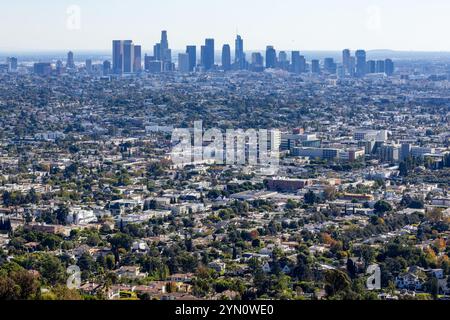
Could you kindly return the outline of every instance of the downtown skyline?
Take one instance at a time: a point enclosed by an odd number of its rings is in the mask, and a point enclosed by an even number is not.
[[[314,74],[320,74],[322,69],[329,74],[338,74],[342,77],[348,76],[353,77],[363,77],[367,74],[384,73],[389,76],[394,75],[395,69],[392,59],[388,58],[381,60],[367,60],[367,52],[363,49],[358,49],[353,57],[351,49],[344,49],[342,53],[342,62],[339,66],[333,57],[326,57],[323,62],[323,69],[320,65],[320,59],[311,59],[311,69],[305,57],[299,50],[290,51],[290,59],[287,51],[279,51],[272,45],[266,45],[265,56],[259,52],[252,52],[249,59],[245,50],[245,42],[241,35],[236,35],[234,50],[234,56],[232,56],[230,44],[226,43],[222,45],[221,64],[217,65],[216,52],[217,44],[214,38],[206,38],[204,44],[198,48],[194,45],[187,45],[185,53],[178,53],[177,65],[169,43],[168,31],[164,29],[161,33],[161,40],[153,46],[153,54],[142,56],[142,46],[133,42],[133,40],[112,40],[112,63],[106,59],[103,63],[103,72],[104,76],[112,74],[116,75],[141,73],[143,70],[153,73],[179,71],[183,73],[196,72],[243,70],[261,72],[267,69],[278,69],[298,74],[310,72]],[[35,65],[35,73],[42,74],[48,74],[52,68],[49,63]],[[73,52],[69,52],[66,67],[74,70],[73,57]],[[62,61],[57,61],[57,73],[61,73]],[[88,59],[86,65],[92,65],[92,60]],[[46,70],[40,70],[38,66],[42,67]]]

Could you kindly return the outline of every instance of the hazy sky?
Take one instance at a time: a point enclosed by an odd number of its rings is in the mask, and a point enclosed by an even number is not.
[[[110,49],[112,39],[132,39],[138,44],[142,44],[145,51],[151,50],[153,44],[159,40],[162,28],[168,30],[170,46],[174,49],[182,49],[188,44],[201,44],[206,37],[215,37],[217,49],[224,43],[231,43],[233,48],[236,31],[245,39],[245,49],[263,49],[267,44],[275,45],[277,49],[320,50],[331,50],[349,48],[437,51],[450,51],[450,0],[255,0],[57,0],[16,0],[1,2],[2,17],[0,21],[0,50],[85,50]]]

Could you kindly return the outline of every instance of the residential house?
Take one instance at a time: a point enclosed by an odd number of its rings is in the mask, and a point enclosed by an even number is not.
[[[116,272],[119,278],[123,278],[136,280],[141,279],[147,277],[147,273],[141,273],[140,271],[140,267],[136,266],[123,266],[118,270]]]

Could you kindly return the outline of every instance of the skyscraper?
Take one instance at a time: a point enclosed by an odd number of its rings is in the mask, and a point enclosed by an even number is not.
[[[155,60],[160,61],[162,60],[161,53],[161,45],[162,44],[158,43],[154,45],[153,49]]]
[[[349,67],[349,71],[348,71],[350,76],[353,77],[355,76],[356,66],[356,58],[353,56],[350,57]]]
[[[324,63],[324,68],[327,73],[332,74],[336,74],[337,68],[337,64],[335,63],[333,58],[325,58]]]
[[[134,48],[134,67],[133,65],[134,72],[141,72],[142,70],[142,48],[140,45],[136,45]]]
[[[385,73],[385,61],[383,60],[378,60],[376,63],[376,72],[379,73]]]
[[[297,51],[292,51],[291,54],[291,72],[298,74],[305,73],[306,71],[306,60],[304,56],[299,53],[301,52]]]
[[[277,62],[276,51],[273,46],[267,46],[266,51],[266,68],[276,68]]]
[[[112,70],[114,74],[121,74],[123,71],[122,65],[123,57],[123,50],[122,41],[118,40],[114,40],[113,43],[113,56],[112,61],[113,61],[112,65]]]
[[[188,46],[187,45],[186,52],[189,57],[189,71],[192,72],[196,66],[197,62],[197,57],[196,46],[192,45]]]
[[[155,44],[154,49],[154,55],[156,59],[165,62],[172,62],[171,51],[169,48],[168,38],[167,31],[163,30],[161,33],[161,38],[160,43]]]
[[[107,60],[106,59],[103,63],[103,75],[106,76],[110,75],[111,71],[111,62]]]
[[[299,51],[292,51],[291,53],[292,71],[294,73],[299,74],[301,73],[300,68],[300,62],[301,56]]]
[[[75,67],[74,59],[74,55],[72,51],[69,51],[67,55],[67,60],[66,67],[70,69],[74,69]]]
[[[7,57],[8,71],[9,72],[13,72],[17,71],[18,63],[18,62],[17,58],[13,57],[9,57],[8,59]]]
[[[345,74],[351,74],[350,70],[351,66],[351,51],[348,49],[344,49],[342,58],[344,71]]]
[[[290,63],[289,62],[287,53],[284,51],[280,51],[278,55],[278,62],[277,67],[284,70],[289,70]]]
[[[132,40],[126,40],[124,41],[123,42],[123,70],[122,68],[123,73],[132,73],[134,69],[134,45]]]
[[[321,73],[320,72],[320,61],[318,60],[312,60],[311,63],[311,72],[317,74]]]
[[[366,74],[367,70],[366,51],[362,50],[357,50],[355,56],[356,54],[356,75],[359,77],[364,77]]]
[[[113,40],[113,73],[119,75],[125,73],[130,73],[137,72],[141,70],[137,64],[141,64],[141,46],[135,46],[132,40]]]
[[[376,62],[374,60],[371,60],[367,61],[367,67],[366,72],[370,74],[376,73]]]
[[[190,71],[190,67],[189,54],[185,53],[180,53],[178,56],[178,70],[183,73],[189,73]]]
[[[202,64],[206,71],[210,70],[214,67],[215,59],[215,48],[214,39],[206,39],[205,42]]]
[[[390,59],[386,59],[385,62],[385,71],[386,75],[391,76],[394,74],[395,70],[394,64],[392,60]]]
[[[161,57],[162,55],[163,59],[167,57],[165,55],[167,50],[169,49],[169,45],[168,40],[167,31],[163,30],[162,32],[161,30],[161,43],[160,41],[161,49]]]
[[[172,62],[172,52],[169,46],[167,31],[163,30],[161,33],[161,38],[160,43],[155,44],[153,48],[154,55],[155,61],[160,61],[162,66],[162,71],[173,71],[174,67],[173,63]]]
[[[237,37],[235,41],[235,65],[236,63],[238,69],[244,69],[245,65],[245,61],[244,44],[242,37],[239,35],[237,35]]]
[[[225,71],[229,71],[231,68],[231,52],[230,45],[226,44],[224,44],[222,50],[222,69]]]
[[[259,52],[255,52],[257,53],[252,53],[251,66],[251,70],[256,72],[260,72],[264,71],[264,59],[261,53]]]
[[[64,66],[62,61],[61,60],[57,60],[55,67],[56,71],[57,74],[60,75],[62,74],[64,70]]]
[[[150,66],[151,62],[156,61],[156,60],[154,56],[150,56],[146,54],[144,58],[144,68],[147,72],[148,71],[150,70]]]
[[[305,73],[307,68],[306,69],[307,65],[305,56],[301,55],[300,56],[300,73]]]
[[[254,52],[256,53],[252,53],[252,64],[258,66],[262,66],[263,68],[264,61],[263,56],[258,52]]]
[[[206,59],[206,47],[207,46],[203,45],[201,47],[200,53],[201,51],[200,60],[200,64],[203,68],[204,69],[205,69]]]

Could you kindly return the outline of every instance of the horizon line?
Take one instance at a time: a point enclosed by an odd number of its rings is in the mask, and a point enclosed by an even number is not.
[[[450,54],[450,50],[414,50],[416,49],[409,50],[401,49],[403,50],[391,49],[368,49],[360,48],[358,49],[344,48],[342,49],[280,49],[276,51],[285,51],[292,52],[290,51],[310,52],[341,52],[346,49],[353,51],[360,50],[364,50],[367,52],[371,52],[384,51],[402,53],[446,53]],[[110,48],[106,49],[69,49],[64,48],[52,49],[8,49],[0,48],[0,54],[5,53],[11,52],[18,53],[44,53],[67,52],[71,51],[75,53],[78,52],[98,52],[100,53],[109,52],[112,50]],[[257,52],[266,51],[266,49],[247,49],[243,52]],[[181,49],[173,48],[172,51],[185,51],[186,49]],[[217,51],[221,51],[220,46],[214,50]],[[200,44],[196,46],[200,49]],[[145,49],[143,52],[147,52]]]

